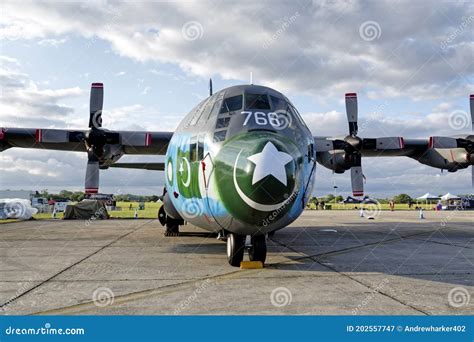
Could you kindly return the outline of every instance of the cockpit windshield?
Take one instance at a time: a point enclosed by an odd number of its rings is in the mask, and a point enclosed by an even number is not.
[[[236,96],[228,97],[223,100],[222,105],[220,111],[220,113],[225,113],[234,111],[242,109],[243,96],[242,95],[238,95]]]
[[[246,110],[253,109],[266,110],[270,110],[270,105],[267,94],[252,94],[246,93],[245,96],[245,108]]]

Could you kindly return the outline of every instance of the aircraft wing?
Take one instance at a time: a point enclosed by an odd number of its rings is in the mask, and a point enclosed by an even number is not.
[[[454,137],[432,136],[426,139],[409,139],[402,137],[361,138],[357,136],[358,128],[357,94],[349,92],[346,96],[346,109],[349,127],[349,135],[342,138],[314,137],[317,162],[336,173],[342,173],[350,169],[353,196],[363,196],[364,176],[362,170],[362,157],[389,157],[406,156],[426,165],[452,172],[474,165],[474,135],[467,134]],[[474,122],[474,95],[470,95],[471,122]],[[474,169],[472,169],[472,183],[474,187]]]
[[[165,167],[164,163],[162,162],[152,162],[146,163],[148,162],[144,162],[140,163],[116,163],[111,165],[110,167],[115,168],[124,168],[137,169],[141,169],[159,171],[164,171]]]
[[[42,128],[0,128],[0,152],[13,147],[64,151],[85,152],[89,155],[86,172],[85,187],[86,193],[97,193],[99,185],[99,170],[107,168],[117,162],[120,157],[125,154],[144,155],[165,155],[173,132],[134,131],[113,131],[102,128],[103,83],[91,83],[89,130],[81,130],[52,129]]]
[[[31,128],[0,128],[0,152],[13,147],[52,150],[80,152],[87,152],[89,147],[97,144],[106,146],[113,145],[118,148],[121,154],[141,154],[145,155],[152,154],[165,154],[169,142],[173,133],[171,132],[135,131],[121,131],[99,130],[96,133],[89,130],[73,130],[53,129]]]

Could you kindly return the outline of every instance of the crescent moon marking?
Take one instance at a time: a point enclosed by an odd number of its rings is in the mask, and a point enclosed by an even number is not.
[[[189,187],[191,178],[191,173],[190,166],[189,162],[186,157],[182,157],[182,161],[183,160],[185,161],[187,166],[187,179],[185,183],[182,179],[183,184],[185,187]]]
[[[236,160],[234,164],[233,179],[234,185],[239,195],[246,204],[252,208],[257,210],[266,212],[275,210],[280,208],[284,205],[289,201],[291,200],[292,196],[289,196],[288,198],[281,202],[276,204],[270,205],[268,205],[260,203],[254,201],[244,194],[244,193],[240,188],[237,182],[236,173],[237,162],[238,162],[242,149],[237,156]]]

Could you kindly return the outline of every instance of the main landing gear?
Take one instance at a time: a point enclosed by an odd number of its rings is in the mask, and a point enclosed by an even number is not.
[[[228,233],[227,238],[227,256],[229,264],[235,267],[239,267],[241,262],[243,261],[244,254],[246,247],[245,243],[246,237],[245,235],[240,235],[233,233]],[[266,235],[256,235],[251,237],[251,244],[248,249],[249,257],[250,261],[260,261],[265,264],[267,250],[266,243]]]
[[[159,221],[165,228],[164,236],[179,236],[179,225],[184,223],[183,220],[174,219],[167,215],[164,209],[164,206],[161,206],[158,213],[158,219]]]

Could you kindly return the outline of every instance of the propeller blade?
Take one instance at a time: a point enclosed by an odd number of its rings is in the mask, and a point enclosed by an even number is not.
[[[90,155],[88,161],[86,170],[85,185],[85,193],[88,194],[98,193],[99,185],[99,161],[92,155]]]
[[[345,96],[346,112],[349,125],[349,134],[352,136],[357,136],[358,130],[358,113],[357,94],[355,93],[346,93]]]
[[[213,94],[213,89],[212,80],[210,77],[209,82],[209,96],[212,96]]]
[[[472,131],[474,131],[474,94],[471,94],[470,97],[470,109],[471,119]]]
[[[91,87],[90,102],[90,113],[89,128],[98,128],[102,127],[102,120],[103,96],[103,83],[92,83]]]
[[[364,186],[363,182],[364,182],[362,170],[362,166],[354,166],[352,167],[351,168],[351,181],[353,196],[363,196],[364,194]]]

